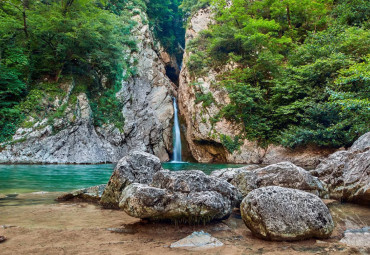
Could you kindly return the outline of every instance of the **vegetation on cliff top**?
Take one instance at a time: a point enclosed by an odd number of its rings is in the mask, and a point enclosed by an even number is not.
[[[131,17],[147,12],[155,36],[159,38],[165,49],[177,54],[178,44],[184,44],[184,30],[181,23],[182,19],[178,8],[179,4],[178,0],[154,0],[150,1],[138,0],[114,0],[100,1],[78,0],[5,0],[0,3],[0,142],[10,139],[17,128],[31,113],[21,106],[32,104],[35,117],[42,109],[36,110],[44,105],[42,101],[48,101],[48,92],[59,89],[62,77],[76,77],[78,92],[85,92],[89,97],[94,116],[95,124],[113,123],[122,130],[123,125],[122,106],[115,94],[121,87],[122,79],[135,75],[135,60],[132,60],[130,54],[137,50],[136,43],[131,34],[131,30],[135,24]],[[45,83],[41,86],[48,89],[44,93],[39,88],[41,82]]]
[[[229,119],[244,124],[245,130],[241,135],[245,138],[258,141],[262,144],[275,143],[291,147],[313,144],[321,146],[334,147],[348,146],[362,134],[370,130],[370,48],[370,35],[369,28],[370,2],[362,0],[349,1],[315,0],[300,1],[292,0],[263,0],[257,1],[235,0],[228,6],[226,0],[199,1],[191,0],[184,0],[183,5],[191,12],[191,3],[200,6],[210,1],[216,18],[216,23],[192,42],[187,45],[187,50],[192,52],[187,67],[194,77],[205,75],[209,69],[232,63],[239,67],[221,74],[218,78],[218,85],[228,90],[231,103],[223,107],[220,114]]]
[[[261,0],[257,1],[233,0],[229,7],[226,0],[113,0],[99,1],[77,0],[3,0],[0,4],[0,142],[9,139],[26,116],[39,107],[37,103],[43,95],[39,85],[41,80],[48,93],[58,92],[59,80],[64,77],[75,77],[86,82],[76,86],[89,96],[94,115],[95,124],[113,123],[120,128],[123,121],[120,111],[122,106],[115,96],[121,85],[121,80],[135,74],[135,68],[129,53],[136,51],[136,44],[131,35],[131,29],[136,23],[129,18],[147,12],[154,34],[166,50],[175,55],[181,56],[180,46],[184,46],[184,30],[181,23],[198,9],[211,5],[217,22],[186,46],[193,52],[187,65],[193,77],[205,75],[209,69],[232,63],[239,67],[218,76],[218,85],[228,90],[231,103],[222,108],[215,121],[221,116],[243,124],[246,130],[238,136],[238,143],[223,139],[232,150],[237,149],[240,139],[258,140],[261,144],[276,143],[291,147],[310,144],[333,147],[348,146],[360,135],[369,130],[370,120],[369,84],[370,38],[369,28],[370,2],[363,0],[303,0]],[[213,95],[197,94],[197,101],[208,107],[213,104]]]

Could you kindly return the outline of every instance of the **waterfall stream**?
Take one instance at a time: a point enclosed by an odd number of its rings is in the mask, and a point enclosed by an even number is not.
[[[173,137],[173,161],[171,162],[182,162],[182,154],[180,130],[180,125],[178,115],[178,110],[176,98],[174,96],[173,100],[174,114],[174,118]]]

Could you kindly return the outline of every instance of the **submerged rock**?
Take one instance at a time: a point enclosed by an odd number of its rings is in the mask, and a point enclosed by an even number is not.
[[[60,201],[65,201],[76,200],[88,202],[99,202],[106,186],[107,185],[103,184],[101,185],[95,186],[83,189],[81,189],[74,191],[73,192],[64,194],[60,196],[55,200]]]
[[[155,156],[148,153],[143,152],[139,151],[132,151],[125,157],[120,160],[116,166],[114,171],[105,189],[101,199],[101,203],[104,207],[111,208],[118,208],[119,203],[122,191],[130,184],[135,183],[148,184],[152,182],[154,174],[162,169],[160,159]]]
[[[220,247],[224,245],[223,243],[209,234],[202,231],[198,232],[194,232],[190,235],[178,241],[171,244],[169,248],[181,248],[193,250],[200,250],[213,248],[218,247]]]
[[[344,233],[344,237],[339,241],[349,246],[360,248],[370,249],[370,227],[365,227],[361,229],[354,229],[346,230]]]
[[[0,243],[1,243],[7,240],[6,237],[2,236],[0,236]]]
[[[151,186],[144,184],[134,183],[123,190],[119,206],[129,215],[138,218],[157,220],[168,220],[176,222],[191,223],[203,223],[226,218],[231,214],[232,210],[240,198],[240,194],[235,187],[225,181],[205,175],[202,171],[180,171],[176,172],[164,171],[160,171],[155,174]]]
[[[238,188],[241,193],[245,196],[251,191],[258,188],[270,186],[276,186],[297,189],[309,192],[322,197],[326,197],[327,193],[326,189],[322,182],[318,178],[313,176],[307,171],[302,168],[297,166],[290,162],[283,162],[271,165],[251,171],[243,171],[236,175],[230,183]]]
[[[334,228],[334,223],[329,210],[320,198],[310,193],[293,189],[285,188],[273,186],[256,189],[250,192],[244,199],[241,204],[241,212],[243,220],[247,226],[255,236],[266,240],[279,241],[288,241],[301,240],[311,238],[329,238]]]
[[[358,139],[348,151],[340,151],[331,155],[326,159],[314,170],[311,173],[327,184],[329,192],[331,198],[368,205],[370,205],[370,132],[369,132]]]

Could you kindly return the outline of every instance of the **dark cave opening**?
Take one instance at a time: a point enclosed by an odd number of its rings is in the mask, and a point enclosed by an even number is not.
[[[167,65],[165,69],[166,69],[166,74],[169,79],[177,86],[179,85],[179,70],[169,65]]]

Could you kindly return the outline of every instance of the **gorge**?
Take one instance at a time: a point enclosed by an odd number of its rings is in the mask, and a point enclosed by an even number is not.
[[[369,254],[370,198],[370,29],[370,2],[363,0],[257,0],[109,0],[105,1],[60,0],[0,0],[0,254],[243,254]]]
[[[354,140],[368,130],[366,82],[358,81],[361,86],[357,92],[339,91],[334,93],[356,93],[360,99],[352,113],[347,111],[352,103],[351,99],[344,99],[349,106],[341,109],[333,109],[344,102],[334,101],[333,91],[319,72],[317,83],[329,93],[323,98],[316,98],[306,91],[290,96],[292,89],[282,88],[280,84],[297,83],[293,78],[286,82],[277,77],[270,81],[278,83],[265,91],[280,91],[275,95],[267,95],[265,99],[252,98],[253,93],[249,94],[227,85],[227,76],[253,67],[255,60],[251,59],[249,63],[235,62],[224,57],[212,60],[213,56],[207,55],[212,49],[210,43],[213,37],[219,40],[228,40],[217,34],[217,29],[224,29],[221,19],[229,17],[219,7],[209,8],[209,1],[200,1],[195,4],[188,0],[180,5],[187,20],[184,30],[179,9],[180,2],[172,3],[171,8],[149,3],[146,9],[139,5],[128,11],[124,5],[120,7],[131,20],[128,40],[135,42],[135,47],[126,45],[124,52],[119,58],[124,60],[126,68],[114,89],[110,89],[109,79],[101,77],[98,90],[85,83],[91,78],[67,73],[56,83],[46,76],[43,81],[36,79],[27,96],[14,109],[21,112],[16,123],[10,121],[12,128],[2,124],[5,136],[1,138],[0,163],[65,163],[69,164],[92,163],[114,163],[133,149],[151,152],[165,162],[170,161],[175,149],[180,150],[174,135],[176,117],[173,97],[177,99],[179,119],[183,121],[183,152],[186,151],[186,157],[197,162],[210,163],[270,164],[289,160],[298,165],[313,167],[330,154],[342,147],[349,147]],[[175,12],[172,22],[158,21],[169,16],[155,16],[161,12]],[[361,45],[366,45],[366,38],[359,41],[359,56],[366,56],[366,50]],[[349,65],[344,64],[343,70],[327,70],[334,78]],[[240,54],[234,49],[225,49],[223,54]],[[340,54],[348,54],[343,47],[335,50]],[[242,87],[248,90],[251,83],[246,77],[247,81]],[[263,93],[264,88],[256,86],[256,93]],[[337,80],[356,81],[340,76]],[[315,62],[330,61],[323,57]],[[237,103],[237,95],[242,95],[241,102]],[[261,116],[268,113],[278,118]],[[303,113],[304,109],[312,109],[311,113]],[[258,53],[258,43],[252,50]],[[257,70],[261,74],[272,70]],[[302,80],[309,80],[314,78],[303,76]],[[285,32],[285,27],[281,24],[281,33]],[[282,101],[275,106],[274,99]],[[270,118],[271,124],[262,124]],[[234,84],[244,84],[239,81],[233,80]],[[235,5],[231,11],[242,7]],[[209,32],[209,40],[203,36]],[[285,67],[277,73],[286,72]],[[319,109],[314,109],[316,100]],[[279,57],[290,58],[279,53]],[[258,104],[249,108],[248,104]],[[311,128],[306,122],[316,126]],[[357,122],[351,119],[358,116]],[[307,27],[307,34],[312,29]],[[261,78],[262,83],[268,78]],[[309,101],[303,103],[302,98]],[[296,127],[296,132],[290,133]],[[251,114],[244,113],[251,110]]]

